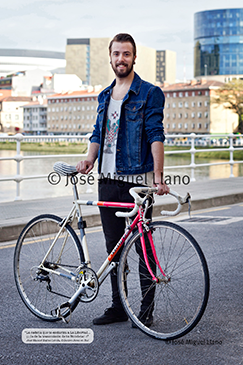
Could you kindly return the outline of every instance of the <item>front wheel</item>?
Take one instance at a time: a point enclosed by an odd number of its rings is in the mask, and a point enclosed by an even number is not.
[[[56,315],[55,311],[61,304],[68,301],[77,289],[78,269],[83,261],[83,252],[78,237],[72,228],[68,225],[65,226],[57,238],[57,234],[60,230],[62,225],[62,218],[53,215],[45,214],[34,218],[26,225],[21,233],[16,245],[14,257],[14,275],[18,291],[24,303],[31,312],[38,317],[44,320],[51,321],[56,321],[61,318]],[[62,317],[67,317],[70,313],[70,308],[65,308],[62,313]],[[79,303],[77,301],[72,309]]]
[[[171,222],[155,222],[149,224],[149,229],[152,234],[155,249],[160,266],[166,276],[164,276],[154,258],[147,234],[144,232],[147,253],[150,266],[158,282],[153,281],[144,261],[140,240],[139,233],[134,234],[124,248],[120,259],[118,277],[119,290],[123,306],[134,325],[148,335],[161,340],[171,340],[183,336],[194,328],[201,318],[207,305],[209,293],[209,275],[206,260],[197,242],[186,230]]]

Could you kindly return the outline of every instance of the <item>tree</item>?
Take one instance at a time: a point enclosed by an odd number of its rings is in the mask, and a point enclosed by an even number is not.
[[[223,105],[224,108],[229,109],[236,113],[238,116],[238,132],[243,133],[243,81],[241,80],[234,80],[227,83],[225,83],[222,87],[215,91],[216,96],[214,102],[215,103],[219,105]]]

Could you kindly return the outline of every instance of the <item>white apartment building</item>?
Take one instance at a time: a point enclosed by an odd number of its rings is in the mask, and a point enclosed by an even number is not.
[[[0,98],[0,131],[4,133],[14,134],[17,133],[21,133],[23,130],[23,110],[22,106],[29,103],[33,99],[30,97],[19,97],[8,96]]]
[[[40,101],[33,101],[30,103],[26,104],[23,108],[23,131],[25,134],[38,135],[43,135],[47,134],[47,100],[40,99]]]

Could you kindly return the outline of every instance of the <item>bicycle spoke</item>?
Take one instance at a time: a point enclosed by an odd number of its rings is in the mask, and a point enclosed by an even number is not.
[[[150,224],[155,250],[160,265],[167,277],[163,276],[156,264],[151,250],[148,245],[146,247],[149,260],[152,270],[158,279],[157,283],[153,281],[143,260],[143,256],[137,242],[138,234],[135,234],[126,245],[121,256],[118,274],[119,288],[122,302],[127,313],[140,329],[150,336],[164,340],[169,339],[177,338],[183,335],[192,329],[199,321],[205,309],[207,302],[209,290],[209,276],[206,262],[202,253],[198,245],[191,235],[179,226],[169,222],[157,222]],[[144,312],[153,314],[153,323],[151,327],[145,326],[137,316]],[[121,280],[123,270],[124,272],[125,262],[129,268],[129,273],[126,277],[126,280]]]
[[[70,298],[76,290],[76,282],[59,275],[59,273],[64,273],[68,275],[73,276],[70,272],[74,272],[81,264],[81,247],[78,238],[72,228],[68,226],[64,228],[63,232],[56,241],[45,262],[43,268],[40,265],[46,255],[54,240],[56,235],[60,230],[60,223],[63,219],[50,215],[43,215],[33,219],[24,229],[18,241],[16,246],[14,262],[15,278],[18,290],[22,299],[26,305],[34,314],[43,319],[51,321],[58,320],[55,315],[51,315],[51,311],[59,306],[64,300],[64,298]],[[69,315],[69,308],[64,311],[64,315]],[[65,269],[64,261],[70,269]]]

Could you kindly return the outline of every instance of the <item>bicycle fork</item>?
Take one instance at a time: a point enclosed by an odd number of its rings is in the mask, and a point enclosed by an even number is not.
[[[161,282],[168,283],[170,280],[166,275],[161,267],[161,266],[158,259],[155,248],[151,231],[148,227],[143,221],[139,221],[137,224],[140,237],[141,244],[144,258],[147,268],[151,276],[153,281],[157,283]],[[146,232],[147,233],[150,244],[155,262],[159,269],[163,277],[163,278],[156,277],[153,272],[150,266],[147,253],[144,235],[144,228]]]

